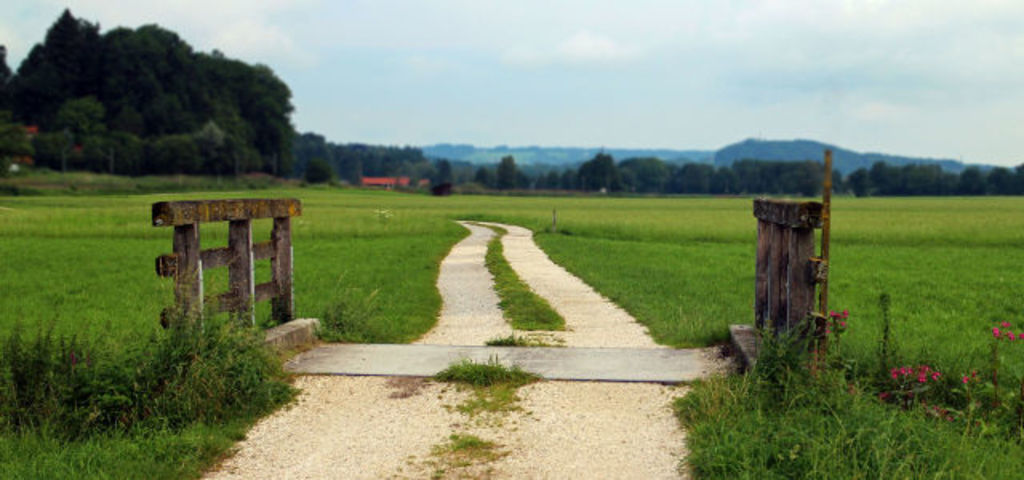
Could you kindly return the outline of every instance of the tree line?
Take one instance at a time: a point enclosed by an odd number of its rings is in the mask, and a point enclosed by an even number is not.
[[[471,181],[487,188],[498,189],[570,190],[588,192],[615,192],[649,194],[706,194],[721,195],[764,194],[814,196],[821,195],[824,171],[820,161],[769,161],[750,159],[736,161],[730,166],[715,166],[703,163],[670,164],[657,158],[630,158],[616,163],[610,154],[601,153],[577,167],[529,172],[519,169],[512,157],[505,157],[498,165],[478,167]],[[1024,164],[1013,168],[998,167],[986,170],[976,167],[968,167],[958,174],[944,171],[939,165],[908,165],[897,167],[879,161],[869,169],[861,168],[844,177],[837,170],[832,173],[833,191],[859,196],[960,195],[1024,195]]]
[[[0,48],[0,111],[11,111],[10,115],[0,115],[0,129],[13,123],[39,127],[31,143],[36,164],[58,170],[88,170],[118,174],[236,174],[260,171],[281,176],[290,172],[292,159],[291,144],[294,131],[289,117],[293,110],[290,90],[270,68],[228,58],[216,50],[211,53],[197,52],[175,33],[152,24],[135,29],[116,28],[101,35],[99,25],[75,17],[66,9],[13,74],[6,63],[6,51]]]

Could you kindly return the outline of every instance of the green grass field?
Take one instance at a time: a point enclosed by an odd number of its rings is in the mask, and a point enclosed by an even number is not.
[[[312,188],[250,192],[118,196],[0,197],[0,335],[19,323],[29,331],[52,324],[58,333],[109,339],[109,346],[128,345],[158,328],[159,311],[173,300],[170,281],[154,275],[154,258],[171,250],[171,230],[150,226],[150,204],[157,201],[204,198],[295,197],[302,199],[305,213],[294,221],[296,313],[301,317],[319,317],[333,301],[376,294],[372,325],[364,338],[374,342],[406,342],[430,329],[441,303],[434,285],[439,261],[466,232],[452,219],[487,220],[522,225],[538,232],[537,241],[555,259],[646,323],[657,341],[674,346],[707,345],[727,340],[727,324],[752,322],[755,225],[750,199],[531,197],[461,196],[438,198],[409,194]],[[1024,322],[1024,200],[1017,198],[956,198],[868,199],[840,198],[835,200],[831,306],[851,310],[850,331],[843,344],[853,359],[870,362],[880,330],[879,293],[892,295],[896,340],[906,361],[933,363],[954,375],[986,360],[990,325],[1001,320]],[[51,450],[34,460],[24,460],[26,445],[45,445],[51,440],[4,437],[0,442],[0,468],[16,471],[58,471],[71,465],[84,477],[128,477],[139,472],[167,472],[172,477],[198,471],[237,436],[237,427],[198,427],[183,433],[165,433],[146,440],[96,439]],[[149,441],[162,453],[140,462],[120,462],[116,453],[79,466],[92,450],[142,448]],[[203,248],[226,244],[226,225],[202,226]],[[224,291],[227,271],[206,274],[206,292]],[[270,221],[256,223],[255,239],[267,237]],[[558,234],[547,233],[553,208],[558,211]],[[182,454],[181,442],[198,449],[209,454]],[[268,280],[267,266],[257,268],[257,282]],[[261,304],[257,314],[266,319],[268,308]]]

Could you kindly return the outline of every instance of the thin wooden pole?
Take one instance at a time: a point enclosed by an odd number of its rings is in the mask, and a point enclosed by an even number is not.
[[[832,167],[833,161],[831,149],[825,150],[824,171],[823,201],[822,210],[822,228],[821,251],[820,257],[825,268],[828,268],[830,239],[830,214],[832,187]],[[819,295],[819,312],[821,316],[827,318],[828,312],[828,273],[821,280]]]

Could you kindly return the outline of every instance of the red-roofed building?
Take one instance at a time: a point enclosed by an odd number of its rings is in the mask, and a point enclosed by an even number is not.
[[[410,178],[407,176],[403,176],[399,177],[361,177],[361,184],[364,186],[379,187],[383,187],[387,189],[392,189],[397,186],[404,187],[408,187],[410,184]]]

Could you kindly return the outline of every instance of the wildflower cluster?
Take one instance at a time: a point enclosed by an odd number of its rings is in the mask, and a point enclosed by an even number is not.
[[[897,403],[905,409],[909,409],[931,388],[932,384],[940,382],[942,376],[941,372],[928,365],[921,365],[914,367],[908,365],[890,369],[890,377],[892,381],[892,390],[880,393],[879,398],[884,401],[892,401]],[[923,406],[928,402],[921,401]]]
[[[892,379],[899,381],[903,380],[904,384],[910,378],[916,377],[918,383],[927,383],[929,380],[936,381],[941,377],[941,372],[934,370],[929,365],[921,365],[915,368],[906,366],[897,368],[893,368],[890,372]]]
[[[1001,322],[999,326],[992,327],[992,333],[994,338],[998,340],[1006,340],[1010,341],[1019,340],[1024,340],[1024,332],[1015,335],[1010,329],[1012,325],[1008,322]],[[999,330],[1001,326],[1004,330]]]
[[[834,334],[838,336],[846,332],[847,328],[847,320],[849,316],[849,310],[844,310],[841,312],[830,311],[829,318],[826,328],[826,334]]]
[[[380,223],[387,223],[394,216],[393,211],[382,208],[378,208],[375,212],[377,218]]]

